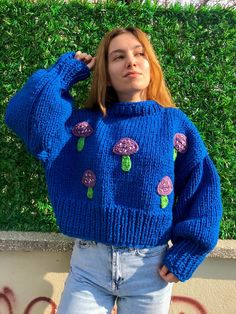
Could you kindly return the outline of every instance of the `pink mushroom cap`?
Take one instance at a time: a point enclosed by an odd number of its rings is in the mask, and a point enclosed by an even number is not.
[[[166,176],[165,177],[164,176],[159,184],[158,183],[157,191],[159,195],[168,195],[172,192],[173,188],[172,182],[170,178],[171,177]]]
[[[174,146],[178,152],[183,153],[185,153],[187,149],[187,138],[184,134],[180,133],[176,133],[174,137]]]
[[[82,182],[86,187],[94,187],[96,182],[96,177],[94,173],[92,173],[94,172],[90,170],[86,170],[83,175]]]
[[[82,121],[84,122],[81,122],[77,124],[73,127],[72,132],[75,136],[80,137],[86,137],[90,136],[93,131],[93,129],[87,121]]]
[[[135,141],[130,138],[123,138],[117,142],[113,148],[113,151],[115,154],[129,156],[127,155],[131,155],[135,153],[139,150],[139,146],[138,145]]]

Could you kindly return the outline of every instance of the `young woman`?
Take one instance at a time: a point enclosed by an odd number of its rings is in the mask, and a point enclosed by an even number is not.
[[[222,211],[219,176],[197,129],[185,114],[175,106],[165,82],[161,68],[154,51],[146,35],[138,28],[114,29],[105,35],[95,57],[79,51],[66,53],[49,69],[36,71],[19,92],[11,99],[6,112],[6,124],[26,142],[29,151],[41,161],[45,169],[49,195],[61,232],[76,239],[71,259],[71,267],[58,310],[58,314],[87,314],[110,313],[116,300],[119,314],[168,314],[173,283],[188,280],[217,242]],[[76,109],[69,91],[72,85],[88,77],[93,68],[94,72],[89,101],[83,109]]]

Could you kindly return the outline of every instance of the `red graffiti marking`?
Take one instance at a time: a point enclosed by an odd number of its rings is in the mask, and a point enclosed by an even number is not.
[[[4,289],[3,287],[3,292],[0,292],[0,306],[2,302],[3,299],[3,301],[7,307],[8,311],[8,313],[3,313],[6,314],[14,314],[12,304],[15,305],[15,297],[13,292],[10,288],[6,287]],[[33,306],[39,302],[47,302],[51,307],[51,313],[49,314],[56,314],[56,307],[57,307],[53,300],[47,297],[40,297],[33,299],[27,306],[23,314],[30,314]]]
[[[14,314],[13,307],[11,306],[15,306],[16,301],[15,300],[15,296],[13,292],[10,288],[6,287],[4,287],[2,292],[0,292],[0,305],[3,304],[7,307],[8,311],[8,312],[3,314]],[[207,314],[207,310],[205,309],[203,305],[196,300],[192,298],[183,296],[172,296],[172,299],[171,297],[173,303],[181,303],[187,305],[189,305],[194,309],[198,311],[198,314]],[[30,314],[32,310],[32,309],[37,303],[41,302],[45,302],[49,304],[51,308],[51,313],[49,314],[56,314],[56,310],[57,306],[53,300],[47,297],[40,297],[33,299],[27,306],[23,313],[24,314]],[[115,314],[117,309],[115,308],[114,307],[113,312]],[[182,310],[179,314],[185,314]]]
[[[47,302],[51,305],[51,314],[55,314],[56,312],[56,305],[50,298],[44,297],[39,297],[35,299],[30,302],[27,307],[25,311],[24,310],[24,314],[30,314],[30,311],[35,304],[42,301]]]
[[[181,296],[172,296],[172,298],[171,298],[174,303],[183,303],[191,305],[194,309],[199,311],[199,314],[207,314],[207,310],[203,307],[203,305],[194,299],[189,297]],[[179,314],[185,314],[184,312],[180,312]]]
[[[1,291],[0,294],[0,304],[2,303],[2,299],[4,301],[7,306],[9,314],[13,314],[13,309],[11,303],[15,303],[15,299],[13,291],[9,288],[8,287],[4,287],[3,290],[3,294]]]
[[[5,301],[6,304],[9,312],[9,314],[13,314],[13,310],[10,302],[7,297],[8,296],[6,296],[2,293],[0,293],[0,303],[2,303],[2,300]]]

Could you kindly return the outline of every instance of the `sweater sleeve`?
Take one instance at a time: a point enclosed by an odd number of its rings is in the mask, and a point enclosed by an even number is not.
[[[185,154],[181,154],[177,157],[175,166],[176,172],[175,185],[174,183],[176,201],[173,210],[173,219],[172,240],[173,245],[168,251],[162,263],[180,280],[185,281],[190,278],[195,270],[203,261],[206,256],[215,246],[219,237],[220,222],[222,215],[222,206],[220,184],[220,179],[215,166],[207,151],[195,126],[189,121],[186,123],[191,127],[186,131],[189,152]]]
[[[54,147],[60,143],[63,132],[66,122],[71,115],[73,108],[73,100],[69,93],[69,89],[78,81],[86,79],[90,73],[89,69],[85,63],[74,58],[75,52],[69,52],[62,55],[55,64],[48,69],[41,69],[32,74],[25,84],[10,100],[5,113],[5,122],[9,128],[21,138],[26,145],[28,150],[37,158],[43,161],[46,161]]]

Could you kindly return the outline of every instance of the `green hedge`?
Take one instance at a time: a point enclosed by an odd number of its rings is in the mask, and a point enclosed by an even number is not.
[[[3,123],[4,112],[10,97],[21,87],[32,72],[39,68],[49,67],[63,52],[81,50],[94,55],[97,46],[105,32],[115,27],[132,25],[139,27],[150,35],[163,69],[166,80],[176,104],[186,112],[198,128],[215,163],[221,177],[224,212],[221,228],[221,239],[236,238],[235,223],[236,219],[235,208],[235,144],[236,134],[234,126],[235,122],[233,115],[235,102],[234,89],[235,78],[234,71],[235,22],[236,18],[235,10],[222,8],[218,6],[210,8],[204,7],[197,11],[192,5],[181,7],[178,3],[167,8],[147,3],[141,5],[137,2],[127,5],[121,2],[111,2],[95,5],[84,2],[74,1],[67,3],[60,1],[38,1],[34,3],[26,1],[0,1],[0,29],[1,37],[0,62],[1,78],[0,82],[1,112],[1,185],[0,230],[49,231],[57,231],[55,220],[47,195],[45,179],[41,164],[28,154],[23,144]],[[83,103],[86,98],[86,92],[90,81],[80,82],[80,93],[77,92],[78,85],[72,88],[72,93],[78,105]]]

